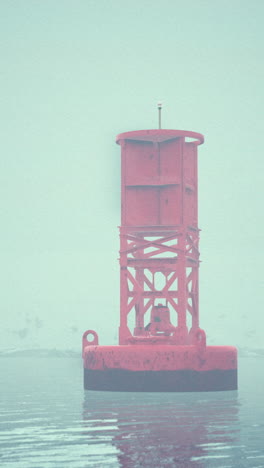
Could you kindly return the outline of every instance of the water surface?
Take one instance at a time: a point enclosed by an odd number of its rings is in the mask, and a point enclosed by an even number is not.
[[[264,385],[263,358],[241,358],[239,370],[239,390],[230,392],[186,393],[120,393],[84,391],[82,385],[82,363],[80,358],[62,357],[1,357],[0,362],[1,375],[0,392],[0,468],[47,468],[52,467],[89,468],[123,468],[204,467],[235,468],[245,467],[264,468],[264,463],[264,399],[262,395]]]

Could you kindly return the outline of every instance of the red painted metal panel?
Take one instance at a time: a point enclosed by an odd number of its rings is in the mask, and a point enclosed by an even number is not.
[[[188,226],[192,226],[197,227],[198,223],[197,204],[197,146],[192,143],[186,143],[184,146],[184,204],[183,211],[184,209],[184,224]]]
[[[159,197],[159,190],[155,187],[156,188],[148,187],[127,188],[126,192],[125,219],[127,226],[134,225],[142,226],[149,225],[155,225],[159,224],[158,219],[159,218],[157,209]]]
[[[159,194],[160,196],[159,202],[160,220],[160,225],[179,225],[181,222],[181,214],[180,210],[181,204],[181,194],[180,185],[173,185],[171,186],[167,186],[163,187]]]
[[[181,164],[182,142],[183,139],[178,137],[178,138],[171,140],[165,141],[159,145],[160,157],[160,171],[162,177],[163,175],[164,180],[175,183],[179,184],[181,180]]]
[[[154,180],[158,177],[159,161],[157,149],[153,143],[147,142],[139,142],[131,140],[132,141],[126,141],[125,150],[125,154],[126,164],[124,176],[126,185],[144,185],[150,183],[152,184]]]

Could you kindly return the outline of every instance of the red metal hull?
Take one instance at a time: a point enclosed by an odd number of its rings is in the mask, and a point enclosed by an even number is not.
[[[197,148],[204,140],[203,135],[188,131],[159,129],[129,132],[117,135],[117,142],[121,148],[121,214],[120,237],[120,318],[118,346],[99,346],[97,332],[88,329],[83,336],[84,382],[85,389],[117,391],[203,391],[237,390],[237,349],[229,346],[206,346],[206,332],[199,325],[199,271],[200,261],[199,244],[200,230],[198,224],[198,171]]]
[[[83,356],[84,360],[84,388],[92,390],[115,391],[181,392],[200,391],[220,391],[237,389],[237,350],[233,347],[210,346],[203,348],[188,345],[180,346],[160,345],[156,346],[142,345],[126,345],[124,346],[87,346],[84,350]]]
[[[175,371],[129,371],[121,369],[112,369],[103,371],[84,369],[84,388],[87,390],[106,391],[141,392],[194,392],[237,390],[237,369],[222,370],[202,371],[183,370]]]

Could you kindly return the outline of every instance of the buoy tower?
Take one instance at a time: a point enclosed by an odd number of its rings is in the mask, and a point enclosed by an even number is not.
[[[116,142],[121,146],[121,215],[120,238],[120,311],[119,346],[99,346],[97,332],[88,329],[83,336],[84,389],[119,391],[201,391],[237,390],[237,349],[232,346],[206,346],[206,333],[199,325],[199,249],[197,147],[204,142],[203,136],[196,132],[160,129],[133,131],[117,135]]]

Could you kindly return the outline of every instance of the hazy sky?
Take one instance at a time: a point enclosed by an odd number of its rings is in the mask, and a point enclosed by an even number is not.
[[[165,0],[161,1],[92,0],[9,0],[0,3],[1,182],[1,219],[0,239],[1,253],[1,316],[0,347],[40,347],[79,348],[83,330],[91,327],[98,331],[101,345],[116,342],[119,313],[118,225],[120,221],[120,149],[115,143],[116,134],[125,131],[157,127],[157,101],[164,101],[162,127],[197,131],[205,134],[205,144],[199,147],[199,223],[201,230],[200,308],[201,324],[206,331],[209,343],[256,347],[263,347],[264,318],[263,313],[263,96],[264,2],[260,0]]]

